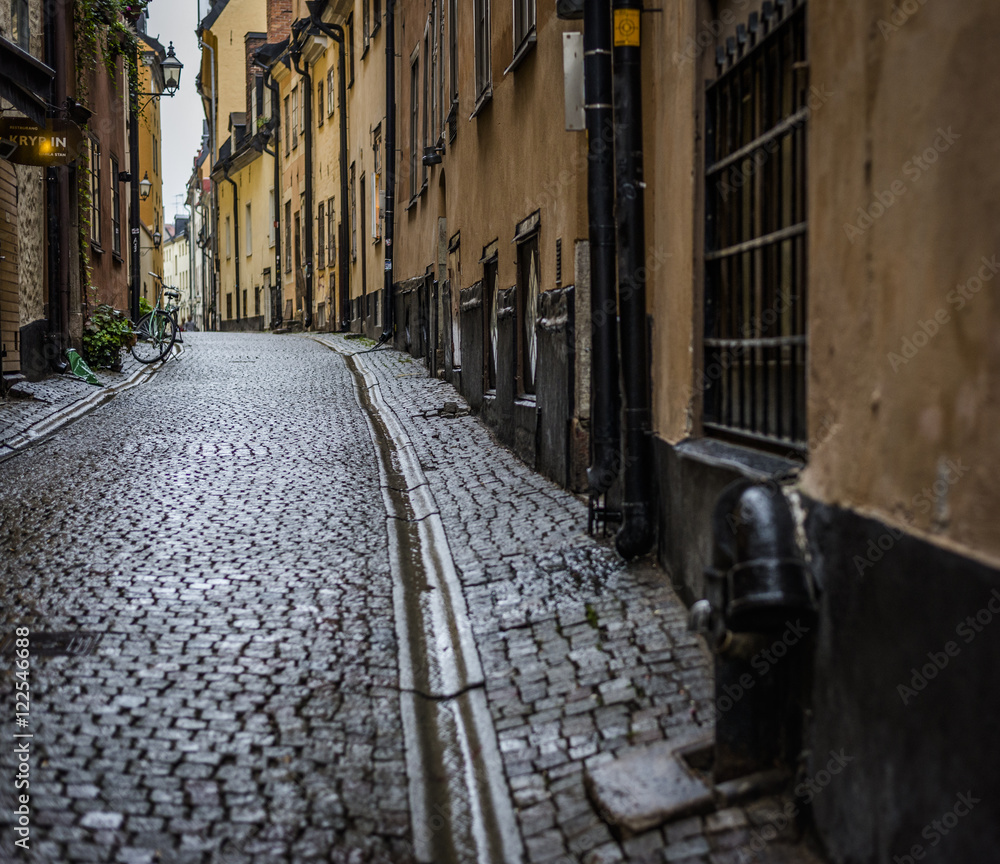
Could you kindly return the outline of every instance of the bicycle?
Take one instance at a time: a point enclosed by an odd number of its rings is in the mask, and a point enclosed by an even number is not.
[[[158,287],[156,302],[151,311],[142,316],[134,328],[133,333],[135,340],[130,350],[134,358],[140,363],[149,364],[166,358],[177,338],[178,328],[175,317],[171,315],[169,309],[160,308],[161,298],[168,297],[175,299],[180,296],[178,292],[163,286],[162,279],[155,274],[149,273],[157,279]],[[173,308],[175,316],[177,306]]]

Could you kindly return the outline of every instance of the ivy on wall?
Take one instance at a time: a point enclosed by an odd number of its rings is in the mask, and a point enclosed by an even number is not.
[[[138,113],[139,76],[138,71],[140,41],[135,27],[141,14],[146,10],[149,0],[75,0],[74,19],[77,78],[76,99],[85,104],[89,93],[91,76],[101,62],[110,80],[115,81],[118,76],[118,62],[121,58],[127,76],[130,107]],[[91,287],[90,250],[89,245],[92,211],[90,153],[86,150],[81,155],[78,166],[79,238],[80,269],[84,292]],[[89,132],[89,123],[83,130]]]

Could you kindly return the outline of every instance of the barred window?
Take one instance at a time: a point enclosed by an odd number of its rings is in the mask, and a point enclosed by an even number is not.
[[[706,227],[704,318],[704,429],[710,434],[785,452],[805,450],[806,322],[806,132],[808,85],[803,3],[764,4],[764,16],[753,15],[717,53],[718,77],[708,85],[706,96]]]

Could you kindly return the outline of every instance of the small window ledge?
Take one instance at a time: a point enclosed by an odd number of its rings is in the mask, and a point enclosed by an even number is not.
[[[491,102],[493,93],[492,92],[492,85],[488,85],[479,96],[477,99],[472,112],[469,118],[471,120],[476,118]]]
[[[536,30],[533,26],[522,40],[520,44],[515,51],[512,59],[510,63],[503,73],[506,76],[517,68],[531,52],[535,47],[537,39]]]

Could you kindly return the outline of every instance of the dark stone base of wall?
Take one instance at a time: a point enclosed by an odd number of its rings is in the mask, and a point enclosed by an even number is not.
[[[54,358],[54,348],[46,343],[45,336],[48,326],[48,320],[40,319],[20,328],[20,371],[30,382],[39,380],[51,371],[51,362]]]
[[[832,861],[859,864],[923,861],[990,861],[1000,846],[1000,821],[996,817],[1000,788],[995,730],[1000,704],[995,672],[1000,662],[1000,571],[881,522],[803,498],[806,532],[821,614],[810,640],[811,707],[804,726],[807,783],[798,788],[803,810],[810,810]],[[704,597],[704,569],[712,558],[711,515],[719,492],[731,481],[744,477],[765,481],[790,465],[784,460],[704,439],[672,446],[657,440],[656,467],[660,497],[659,554],[686,602]],[[834,753],[847,763],[835,773],[826,771]]]
[[[260,332],[264,330],[264,316],[257,316],[246,318],[224,320],[220,321],[219,328],[222,332]],[[285,322],[286,326],[289,322]]]

